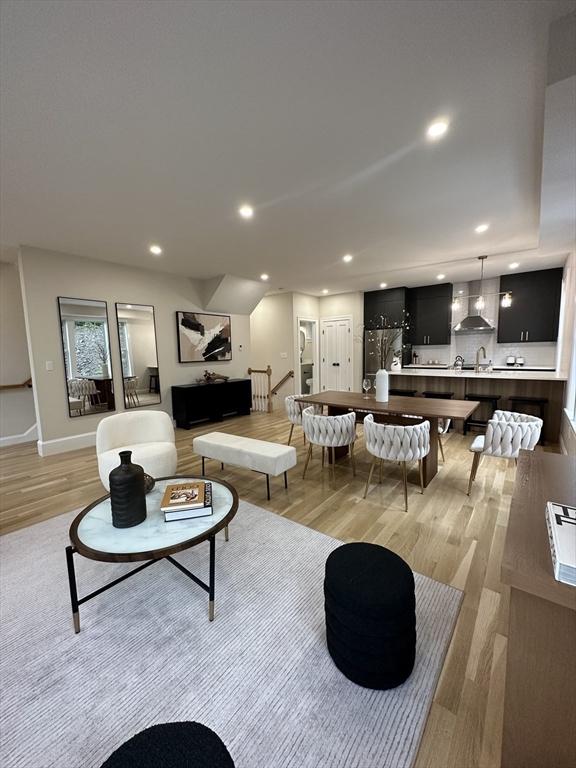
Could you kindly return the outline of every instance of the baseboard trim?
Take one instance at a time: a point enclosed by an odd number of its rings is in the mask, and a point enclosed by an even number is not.
[[[37,426],[35,422],[25,433],[1,437],[0,438],[0,447],[7,447],[13,445],[30,442],[32,442],[38,438]]]
[[[96,431],[47,441],[37,440],[37,448],[39,455],[43,457],[93,446],[96,444]]]

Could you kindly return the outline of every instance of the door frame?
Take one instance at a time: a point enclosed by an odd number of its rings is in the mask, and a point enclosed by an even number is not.
[[[297,315],[296,320],[294,337],[295,385],[295,394],[302,395],[301,389],[299,339],[300,322],[309,322],[314,323],[313,342],[313,392],[320,392],[320,363],[319,334],[320,319],[317,317],[303,316]]]
[[[350,353],[350,391],[353,391],[354,383],[354,341],[353,337],[354,319],[352,314],[340,314],[333,316],[321,316],[319,319],[319,330],[323,331],[322,327],[324,322],[333,322],[343,320],[349,321],[350,333],[349,347]],[[324,375],[323,371],[324,367],[324,363],[320,362],[319,392],[322,390]],[[323,343],[324,334],[320,332],[319,353],[319,359],[323,358]]]

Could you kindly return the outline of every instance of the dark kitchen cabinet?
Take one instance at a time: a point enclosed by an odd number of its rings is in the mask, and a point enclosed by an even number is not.
[[[453,287],[451,283],[445,283],[434,285],[407,289],[407,308],[410,318],[410,325],[409,340],[412,345],[449,345],[451,341],[451,327]]]
[[[507,308],[499,307],[497,339],[498,343],[555,342],[558,337],[563,268],[544,270],[515,274],[503,275],[500,279],[500,291],[512,293],[512,305]]]
[[[364,323],[366,328],[370,329],[374,329],[399,325],[403,322],[406,299],[406,288],[401,287],[392,289],[364,292]]]
[[[203,383],[175,386],[171,386],[173,415],[178,427],[188,429],[196,422],[205,421],[221,421],[225,416],[236,415],[249,415],[251,408],[251,379],[230,379],[226,381],[221,381],[208,384]]]

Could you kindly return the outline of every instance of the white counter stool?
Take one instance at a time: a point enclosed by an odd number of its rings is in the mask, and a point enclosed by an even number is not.
[[[492,418],[488,421],[485,435],[480,435],[475,438],[470,446],[470,450],[474,455],[470,475],[467,494],[470,495],[480,461],[483,455],[509,459],[517,459],[520,449],[533,450],[539,440],[543,423],[542,419],[530,415],[500,410],[495,410]]]
[[[324,465],[325,449],[331,450],[332,476],[335,477],[335,448],[349,446],[353,473],[355,477],[356,471],[354,452],[354,444],[356,437],[356,414],[353,412],[340,415],[330,416],[316,415],[313,407],[309,406],[302,411],[302,425],[305,435],[309,442],[309,448],[303,473],[303,480],[312,454],[312,445],[322,446],[322,468]]]
[[[302,426],[302,415],[303,403],[296,400],[296,395],[290,395],[285,397],[285,407],[288,418],[291,423],[289,436],[287,444],[290,445],[294,427],[295,425]],[[318,405],[314,405],[312,406],[314,414],[319,415],[322,413],[322,406]],[[306,437],[304,433],[304,444],[306,441]]]
[[[367,450],[373,457],[363,497],[366,498],[373,471],[377,460],[380,460],[380,482],[382,477],[381,470],[383,460],[397,461],[402,463],[404,491],[405,511],[408,511],[407,462],[418,461],[420,478],[421,492],[424,493],[422,460],[430,451],[430,422],[426,421],[410,426],[381,424],[374,422],[373,414],[368,414],[364,420],[364,435]]]

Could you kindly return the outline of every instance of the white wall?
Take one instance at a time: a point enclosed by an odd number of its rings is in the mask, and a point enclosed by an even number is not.
[[[254,368],[263,369],[270,365],[272,369],[272,386],[278,383],[288,371],[294,370],[294,340],[293,299],[291,293],[284,293],[265,296],[256,307],[250,316],[250,329],[251,343],[250,366]],[[277,402],[281,400],[283,395],[294,393],[294,379],[289,379],[281,388],[278,393]]]
[[[198,286],[193,281],[176,276],[22,246],[20,250],[19,262],[39,432],[39,452],[46,454],[93,444],[96,427],[102,416],[98,414],[73,418],[68,415],[64,368],[58,315],[57,296],[108,301],[112,363],[117,412],[123,411],[120,356],[114,303],[148,304],[155,306],[162,404],[153,406],[171,412],[171,385],[193,383],[208,367],[232,377],[245,377],[250,361],[249,315],[232,315],[232,361],[184,364],[178,362],[175,314],[177,310],[202,311],[198,301]],[[54,363],[54,371],[46,371],[46,360]]]
[[[19,384],[30,378],[30,365],[27,347],[24,315],[17,264],[0,262],[0,385]],[[36,422],[32,389],[5,390],[0,392],[0,444],[6,445],[34,439],[36,434],[30,432]]]

